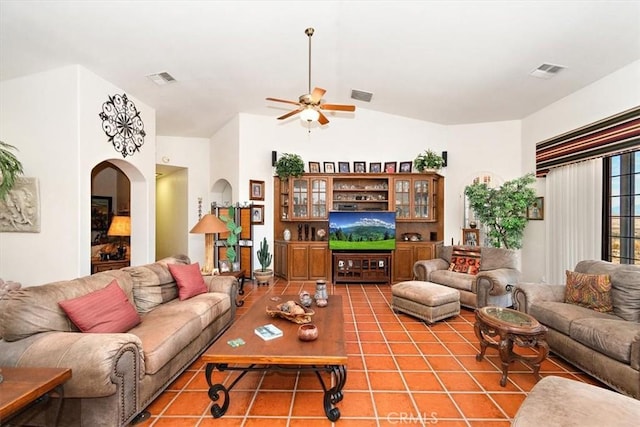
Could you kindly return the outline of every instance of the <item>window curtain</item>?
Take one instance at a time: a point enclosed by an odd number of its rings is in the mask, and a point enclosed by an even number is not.
[[[602,220],[602,158],[591,160],[551,169],[546,178],[545,219],[548,223],[546,229],[547,254],[546,265],[546,274],[547,282],[553,284],[565,284],[565,270],[573,270],[578,261],[589,259],[601,260]]]

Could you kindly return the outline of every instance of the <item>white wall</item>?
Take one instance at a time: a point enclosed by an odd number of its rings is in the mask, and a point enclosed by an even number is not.
[[[147,135],[141,152],[124,160],[107,141],[98,116],[108,96],[124,92],[85,69],[78,66],[69,66],[46,72],[0,82],[0,139],[19,148],[18,157],[23,164],[26,176],[38,177],[40,187],[41,233],[0,233],[0,278],[22,282],[25,287],[75,277],[90,273],[90,216],[91,172],[94,166],[104,160],[109,160],[118,165],[132,180],[132,263],[142,263],[152,258],[156,240],[150,231],[155,229],[155,178],[155,111],[131,96],[142,115]]]
[[[527,117],[522,122],[522,167],[526,170],[535,170],[535,147],[536,143],[616,114],[636,106],[640,105],[640,61],[635,62]],[[546,221],[533,221],[527,226],[522,254],[523,263],[522,267],[523,281],[541,281],[544,275],[546,247],[555,243],[545,241],[545,231]],[[544,179],[538,179],[538,193],[544,196]]]

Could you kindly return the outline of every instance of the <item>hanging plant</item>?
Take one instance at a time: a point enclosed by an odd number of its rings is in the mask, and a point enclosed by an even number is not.
[[[301,157],[296,154],[284,153],[278,160],[276,164],[276,173],[281,179],[285,179],[291,176],[296,177],[301,177],[304,173],[304,163]]]
[[[535,182],[535,177],[532,173],[522,177],[506,182],[499,188],[490,188],[484,183],[471,184],[465,188],[465,194],[468,198],[470,205],[480,222],[488,228],[488,236],[492,246],[497,247],[503,247],[507,249],[518,249],[522,247],[522,239],[525,227],[528,221],[527,216],[527,208],[533,204],[537,196],[533,188],[528,187]]]
[[[414,166],[417,171],[422,172],[428,169],[438,170],[443,167],[444,163],[444,158],[433,151],[428,149],[422,153],[417,156],[414,160]]]
[[[23,168],[21,163],[17,158],[10,150],[17,150],[17,148],[0,140],[0,200],[2,200],[15,184],[15,182],[18,176],[23,174]]]

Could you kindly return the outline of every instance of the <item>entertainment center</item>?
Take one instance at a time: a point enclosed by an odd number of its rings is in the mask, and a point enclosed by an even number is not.
[[[274,273],[288,280],[303,280],[332,279],[334,283],[389,283],[413,279],[412,266],[416,260],[434,258],[437,246],[442,244],[444,233],[443,215],[444,199],[444,178],[436,173],[345,173],[335,174],[305,173],[302,177],[282,179],[274,176]]]

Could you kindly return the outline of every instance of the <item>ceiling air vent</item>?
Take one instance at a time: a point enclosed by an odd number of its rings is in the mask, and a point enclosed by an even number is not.
[[[354,99],[366,102],[370,102],[372,98],[373,93],[353,89],[351,93],[351,98]]]
[[[544,79],[548,79],[556,75],[562,70],[566,68],[566,67],[559,65],[544,63],[531,72],[530,75],[534,77]]]
[[[148,78],[156,84],[160,86],[163,86],[176,81],[175,78],[168,73],[166,72],[160,72],[162,73],[150,74],[152,75],[147,75]]]

